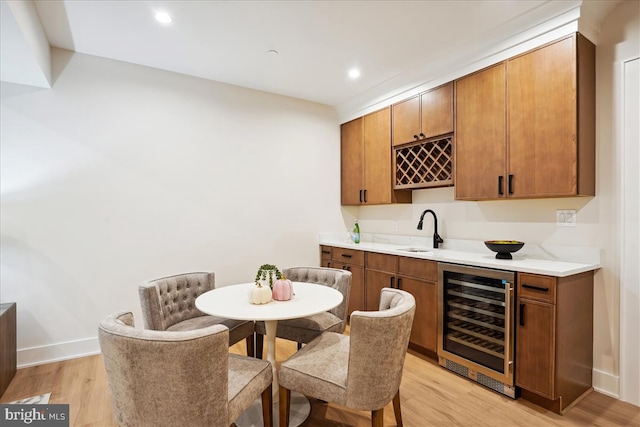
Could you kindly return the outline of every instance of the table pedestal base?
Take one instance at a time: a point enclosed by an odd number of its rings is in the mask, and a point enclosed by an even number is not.
[[[296,427],[300,425],[307,419],[310,414],[311,408],[309,401],[303,394],[291,391],[291,397],[290,420],[289,427]],[[262,407],[261,400],[257,399],[248,410],[241,415],[235,423],[239,427],[263,427]],[[279,426],[279,402],[273,402],[273,418],[274,426]]]

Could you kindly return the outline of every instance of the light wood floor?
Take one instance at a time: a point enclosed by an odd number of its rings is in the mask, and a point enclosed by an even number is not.
[[[521,399],[513,400],[485,388],[440,367],[432,359],[411,352],[407,355],[400,393],[404,424],[408,427],[449,426],[621,426],[640,426],[640,408],[594,392],[563,416],[556,415]],[[17,373],[9,387],[0,400],[3,403],[43,393],[52,392],[50,403],[70,403],[70,426],[115,426],[107,380],[101,356],[97,355],[21,369]],[[304,427],[370,426],[369,412],[353,410],[330,404],[326,404],[312,399],[311,417],[304,423]],[[295,351],[295,344],[284,340],[278,340],[276,357],[278,362],[287,358]],[[385,426],[395,426],[392,405],[385,407]],[[243,345],[237,344],[230,349],[235,353],[244,354]]]

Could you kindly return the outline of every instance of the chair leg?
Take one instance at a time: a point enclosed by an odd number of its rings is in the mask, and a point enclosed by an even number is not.
[[[272,385],[270,384],[262,393],[261,398],[262,402],[263,422],[265,427],[273,427],[273,414],[272,407],[273,403],[272,398]]]
[[[381,408],[381,409],[373,411],[371,416],[372,422],[372,427],[383,427],[383,422],[384,416],[383,418],[384,412],[384,408]]]
[[[246,338],[246,346],[247,356],[252,357],[254,357],[254,338],[253,333],[251,336],[247,337]]]
[[[399,389],[393,399],[393,405],[396,422],[397,426],[399,427],[403,427],[402,416],[400,402]]]
[[[301,342],[297,342],[297,350],[300,350],[302,348],[302,344]]]
[[[262,359],[263,357],[263,350],[264,336],[260,334],[256,333],[255,336],[255,358]]]
[[[281,386],[279,388],[279,427],[289,427],[290,409],[290,401],[291,391]]]

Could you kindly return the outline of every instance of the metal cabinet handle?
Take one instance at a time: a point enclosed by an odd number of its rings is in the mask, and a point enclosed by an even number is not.
[[[364,196],[364,203],[367,203],[367,190],[365,189],[363,190]]]
[[[504,195],[503,188],[503,176],[501,175],[499,176],[498,177],[498,195]]]
[[[390,287],[393,288],[394,288],[394,285],[395,277],[391,276],[390,279]]]
[[[359,202],[362,203],[363,199],[363,190],[361,190],[363,189],[359,190]]]
[[[510,174],[508,176],[508,190],[509,194],[513,194],[513,176],[514,175]]]
[[[400,290],[402,289],[401,280],[403,279],[399,278],[398,279],[397,283],[398,281],[397,289],[401,289]]]
[[[419,135],[421,138],[425,138],[425,137],[424,133],[420,133]]]
[[[524,303],[520,303],[519,308],[519,322],[520,326],[525,326],[525,321],[524,317],[525,313],[525,305]]]
[[[340,255],[343,257],[348,258],[352,258],[352,255],[348,254],[344,254],[344,253]]]
[[[413,135],[414,139],[418,140],[419,139],[418,135],[415,134]]]

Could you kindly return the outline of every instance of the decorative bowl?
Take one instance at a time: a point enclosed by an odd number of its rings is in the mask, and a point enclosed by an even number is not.
[[[497,253],[495,257],[497,259],[512,259],[511,253],[516,252],[524,246],[524,242],[517,241],[511,240],[491,240],[484,242],[487,247],[491,250]]]

